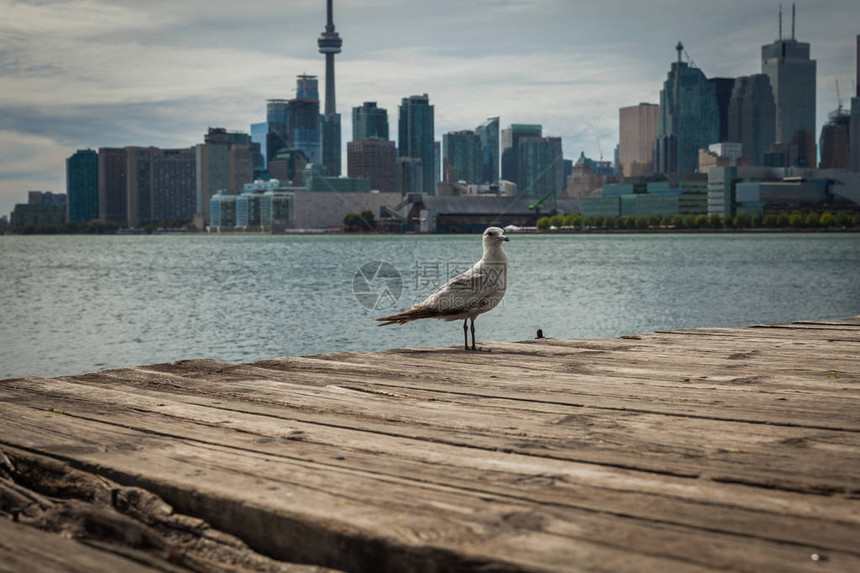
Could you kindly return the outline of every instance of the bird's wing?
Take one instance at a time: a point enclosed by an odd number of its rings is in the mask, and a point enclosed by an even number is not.
[[[449,280],[418,306],[444,311],[460,310],[464,311],[479,308],[484,300],[504,292],[506,276],[506,270],[504,265],[487,264],[483,261],[479,261],[473,267]]]

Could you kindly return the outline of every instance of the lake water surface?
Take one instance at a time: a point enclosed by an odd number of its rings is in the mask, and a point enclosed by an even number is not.
[[[480,236],[14,236],[0,237],[0,379],[31,374],[42,376],[68,375],[108,368],[205,357],[244,362],[279,356],[351,350],[380,350],[403,346],[463,344],[461,324],[425,320],[402,326],[375,328],[373,318],[402,310],[481,256]],[[860,234],[687,234],[513,235],[505,247],[509,260],[508,294],[500,306],[476,321],[478,339],[512,341],[533,338],[538,327],[550,338],[614,337],[671,328],[702,326],[741,326],[755,323],[848,317],[860,314]],[[373,277],[381,261],[389,262],[400,276]]]

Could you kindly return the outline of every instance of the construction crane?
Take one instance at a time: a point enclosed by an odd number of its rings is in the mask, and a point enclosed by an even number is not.
[[[842,99],[840,95],[839,88],[838,79],[839,78],[835,79],[836,87],[837,103],[838,105],[837,110],[837,114],[841,114],[843,107]]]
[[[551,189],[540,198],[530,205],[529,205],[528,209],[534,211],[536,217],[539,213],[540,207],[551,195],[553,198],[553,211],[557,211],[557,202],[556,191],[555,189]]]
[[[599,136],[595,135],[595,136],[601,163],[603,160],[603,154],[602,147],[600,141]]]

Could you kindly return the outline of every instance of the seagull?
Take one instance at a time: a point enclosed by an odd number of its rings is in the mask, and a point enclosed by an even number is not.
[[[465,351],[476,350],[474,321],[477,316],[494,308],[502,299],[506,291],[507,269],[507,258],[501,247],[502,242],[510,241],[500,227],[488,227],[482,235],[483,255],[470,269],[452,278],[422,302],[403,312],[374,320],[382,322],[375,326],[386,326],[392,324],[402,324],[423,318],[433,318],[448,321],[463,319],[464,347]],[[472,344],[470,348],[468,342],[468,321],[471,321]]]

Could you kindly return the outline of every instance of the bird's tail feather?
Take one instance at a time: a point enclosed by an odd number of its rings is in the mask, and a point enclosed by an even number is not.
[[[393,324],[402,324],[416,320],[427,318],[439,318],[444,315],[444,312],[430,308],[418,306],[414,306],[409,310],[386,317],[377,318],[374,320],[381,322],[378,326],[385,326]]]

